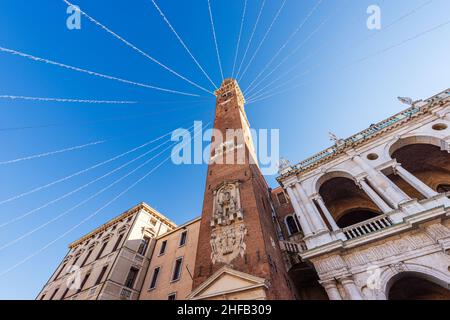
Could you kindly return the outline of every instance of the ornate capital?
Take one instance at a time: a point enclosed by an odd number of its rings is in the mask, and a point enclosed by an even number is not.
[[[287,187],[293,189],[291,188],[295,188],[296,183],[294,182],[292,182],[288,184]]]
[[[336,279],[327,279],[329,280],[320,281],[320,283],[326,290],[328,289],[332,289],[337,287],[337,283]]]
[[[348,274],[341,277],[338,279],[341,284],[344,285],[349,284],[353,284],[355,283],[353,277],[349,274]]]
[[[313,194],[309,197],[313,200],[320,201],[323,201],[322,196],[318,193],[314,193],[316,194]]]

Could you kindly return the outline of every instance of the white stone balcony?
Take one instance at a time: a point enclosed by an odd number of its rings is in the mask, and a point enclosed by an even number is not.
[[[280,241],[280,246],[281,250],[290,253],[296,253],[298,254],[303,252],[307,250],[306,244],[302,241],[297,243],[295,242],[284,241]]]
[[[432,198],[420,201],[420,205],[425,209],[423,211],[406,215],[399,210],[394,211],[376,217],[331,233],[335,240],[320,246],[311,248],[307,248],[299,244],[298,254],[303,260],[308,259],[317,255],[341,249],[347,249],[365,245],[370,242],[381,239],[410,230],[420,224],[435,219],[448,219],[450,216],[450,206],[447,205],[447,194],[441,194]],[[288,245],[284,244],[287,252],[296,252],[297,249],[290,242]],[[346,237],[338,238],[336,235],[340,233]]]
[[[380,231],[393,225],[394,224],[390,218],[388,213],[375,218],[347,227],[342,230],[348,241],[349,240],[354,239],[371,233]]]

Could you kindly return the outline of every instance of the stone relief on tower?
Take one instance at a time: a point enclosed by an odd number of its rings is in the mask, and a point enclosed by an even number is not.
[[[239,190],[239,182],[223,183],[218,189],[214,191],[213,214],[211,222],[212,232],[210,241],[211,247],[211,259],[213,263],[221,263],[230,264],[233,260],[239,256],[243,257],[246,249],[246,245],[244,241],[247,234],[247,229],[243,221],[243,213],[241,208],[241,204]]]

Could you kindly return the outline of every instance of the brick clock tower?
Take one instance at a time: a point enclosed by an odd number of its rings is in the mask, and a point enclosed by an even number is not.
[[[211,148],[211,158],[208,169],[194,274],[192,299],[210,298],[227,299],[294,299],[294,294],[284,265],[275,227],[273,207],[271,203],[269,188],[258,166],[249,124],[244,108],[245,100],[235,79],[226,79],[216,93],[216,110]]]

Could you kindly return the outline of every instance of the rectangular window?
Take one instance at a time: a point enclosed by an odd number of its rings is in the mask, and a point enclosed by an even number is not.
[[[114,246],[113,251],[113,252],[116,251],[120,244],[123,238],[124,234],[122,234],[124,233],[120,234]]]
[[[61,300],[65,300],[64,299],[66,296],[69,290],[69,286],[68,289],[67,287],[63,294],[61,298]]]
[[[180,242],[179,245],[180,247],[185,245],[186,244],[187,236],[187,231],[183,231],[180,238]]]
[[[138,254],[142,255],[146,255],[145,254],[147,250],[150,239],[149,237],[145,236],[141,241],[140,245],[138,249]]]
[[[167,240],[165,240],[161,243],[161,247],[160,250],[159,255],[163,255],[165,253],[167,245]]]
[[[83,267],[85,265],[89,258],[93,250],[92,249],[90,250],[89,251],[86,256],[80,267]]]
[[[80,256],[79,254],[78,256],[76,256],[74,261],[73,262],[73,266],[76,266],[76,264]]]
[[[282,192],[281,192],[277,194],[278,202],[279,200],[280,205],[286,204],[287,202],[287,200],[284,193]]]
[[[173,270],[172,279],[170,280],[174,281],[179,280],[181,276],[182,266],[182,264],[183,258],[178,258],[175,262],[174,268]]]
[[[67,264],[64,264],[57,273],[54,279],[56,279],[54,280],[58,279],[62,271],[65,269],[66,265]]]
[[[168,300],[176,300],[176,293],[173,293],[168,296]]]
[[[108,266],[104,266],[101,271],[95,283],[95,285],[97,285],[101,283],[104,276],[107,270]]]
[[[53,299],[56,295],[59,290],[59,288],[56,288],[52,295],[51,296],[49,300],[53,300]]]
[[[125,282],[125,286],[131,289],[133,289],[135,281],[137,277],[139,271],[140,270],[134,267],[131,267]]]
[[[100,250],[97,255],[96,260],[102,257],[103,252],[106,247],[106,245],[109,243],[105,242],[102,244],[102,246]]]
[[[90,275],[90,273],[88,273],[84,278],[79,289],[78,288],[77,293],[81,292],[83,289]]]
[[[149,289],[153,289],[157,286],[156,285],[160,271],[160,267],[156,267],[154,270],[152,278]]]

